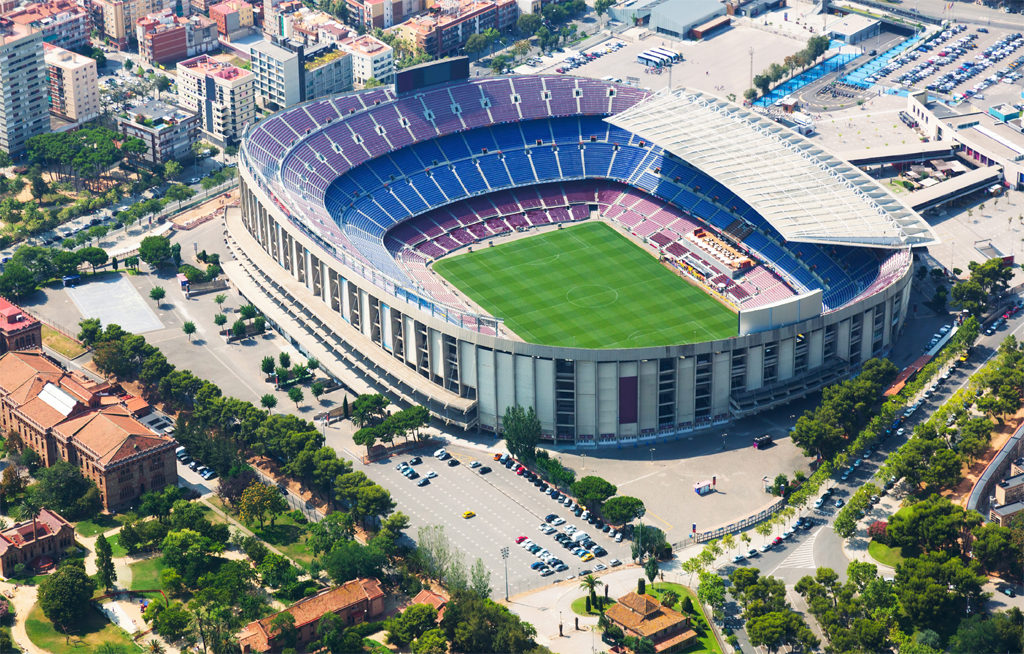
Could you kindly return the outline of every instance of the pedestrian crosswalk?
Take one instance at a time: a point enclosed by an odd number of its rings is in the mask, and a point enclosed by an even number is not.
[[[783,561],[777,568],[816,569],[814,557],[814,544],[817,537],[821,530],[817,530],[809,538],[802,543],[787,557]]]

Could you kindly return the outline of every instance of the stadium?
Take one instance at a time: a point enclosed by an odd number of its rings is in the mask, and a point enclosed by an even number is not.
[[[692,89],[657,92],[584,77],[529,75],[455,80],[398,93],[378,87],[288,107],[249,128],[240,150],[241,207],[228,215],[227,235],[236,260],[226,268],[241,293],[302,349],[329,352],[336,364],[404,402],[424,404],[436,418],[460,427],[499,431],[504,409],[514,404],[535,407],[546,437],[561,444],[618,444],[672,437],[785,403],[850,374],[862,361],[888,352],[906,317],[912,276],[911,248],[937,241],[929,225],[864,173],[772,120]]]

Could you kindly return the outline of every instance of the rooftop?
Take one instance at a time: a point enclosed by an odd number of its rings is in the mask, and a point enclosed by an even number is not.
[[[852,13],[828,25],[827,30],[838,34],[849,35],[855,34],[879,22],[878,20],[865,16],[854,13]]]
[[[716,179],[756,210],[788,241],[888,248],[902,248],[939,242],[928,222],[859,169],[837,157],[793,131],[761,115],[697,90],[662,90],[607,121],[650,141]]]
[[[154,433],[131,416],[130,412],[124,406],[109,406],[65,421],[54,427],[54,434],[65,440],[74,440],[80,448],[87,450],[95,457],[95,462],[104,465],[110,465],[151,450],[172,445],[176,442],[170,437]]]
[[[295,627],[300,629],[305,625],[316,621],[329,612],[338,612],[363,600],[372,600],[384,595],[376,579],[363,578],[352,580],[339,586],[321,591],[315,595],[304,599],[286,608],[283,612],[291,613],[294,618]],[[270,650],[270,637],[274,630],[271,626],[276,613],[260,620],[249,623],[238,636],[239,645],[248,645],[251,651],[261,652]]]
[[[229,62],[220,60],[205,54],[179,62],[177,65],[209,76],[229,80],[240,79],[252,75],[251,71],[246,70],[238,67]]]
[[[38,320],[31,316],[23,312],[21,308],[5,299],[0,297],[0,331],[7,333],[13,333],[38,324]]]
[[[96,64],[95,60],[91,58],[45,42],[43,42],[45,62],[49,65],[58,65],[65,69],[70,68],[78,68]]]
[[[224,0],[224,1],[216,4],[210,7],[209,12],[211,15],[216,12],[226,14],[241,10],[247,8],[251,10],[253,6],[244,0]]]
[[[346,39],[343,43],[347,48],[366,54],[375,54],[391,47],[371,35],[363,35],[353,38]]]
[[[31,3],[7,13],[3,17],[19,24],[43,27],[55,21],[56,17],[69,14],[87,16],[86,10],[70,0],[52,0],[41,3]]]
[[[17,523],[0,532],[0,555],[4,554],[11,547],[21,548],[25,544],[45,537],[56,535],[63,528],[73,529],[69,522],[57,513],[47,508],[42,508],[34,521],[30,520]],[[35,525],[35,531],[33,534],[33,525]]]
[[[630,593],[618,599],[616,604],[609,606],[605,613],[608,619],[629,630],[644,637],[654,636],[680,624],[685,628],[689,626],[689,618],[678,612],[663,606],[655,597],[646,594],[642,595],[635,592]],[[679,634],[685,636],[693,632],[689,630]]]
[[[33,34],[39,31],[37,27],[13,21],[5,17],[0,17],[0,45],[6,44],[8,40],[16,41]]]
[[[133,121],[138,122],[138,116],[154,123],[151,127],[158,127],[162,124],[174,124],[190,118],[194,115],[178,107],[156,100],[152,100],[129,108],[127,112]]]

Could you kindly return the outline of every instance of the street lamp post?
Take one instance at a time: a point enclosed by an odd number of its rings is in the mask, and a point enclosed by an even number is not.
[[[727,449],[726,442],[727,436],[727,432],[723,432],[722,435],[722,449],[723,451]]]
[[[505,598],[507,602],[509,599],[508,570],[509,547],[501,547],[500,553],[502,558],[504,562],[505,572],[505,583],[506,589]]]
[[[651,460],[652,465],[653,463],[653,458],[655,451],[656,448],[652,447],[649,449]]]

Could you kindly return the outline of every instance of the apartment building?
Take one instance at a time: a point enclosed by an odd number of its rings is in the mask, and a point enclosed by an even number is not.
[[[217,61],[206,54],[177,63],[178,104],[199,116],[200,127],[206,136],[221,146],[236,144],[242,136],[247,125],[255,121],[255,77],[250,71],[242,69],[225,62]]]
[[[133,418],[121,401],[121,392],[106,382],[96,382],[79,372],[68,372],[39,350],[10,351],[0,357],[0,426],[4,433],[16,432],[25,444],[39,455],[44,465],[48,467],[61,460],[79,466],[83,475],[97,483],[105,510],[121,510],[135,503],[143,493],[176,482],[176,460],[173,453],[177,443],[170,437],[153,432]]]
[[[216,23],[218,32],[222,35],[229,37],[233,34],[237,34],[244,31],[246,32],[253,27],[254,21],[253,6],[243,0],[226,0],[209,8],[209,17]]]
[[[199,117],[194,113],[154,100],[133,107],[117,117],[118,130],[125,135],[142,139],[149,146],[142,158],[151,163],[161,163],[171,160],[183,160],[193,156],[192,147],[198,138],[199,126]]]
[[[49,90],[49,109],[52,114],[74,122],[85,122],[100,115],[100,101],[96,61],[92,58],[81,55],[44,42],[44,59],[47,69],[47,79]]]
[[[346,0],[349,22],[358,28],[368,31],[374,28],[386,29],[398,24],[410,17],[425,10],[424,0]]]
[[[29,26],[0,17],[0,149],[16,156],[24,151],[27,140],[33,136],[48,132],[50,128],[47,106],[47,78],[42,45],[44,33]]]
[[[259,106],[277,110],[303,101],[352,90],[352,56],[331,43],[324,43],[309,47],[300,42],[276,37],[254,45],[251,50],[252,73],[256,76],[255,89],[256,101]]]
[[[136,24],[137,20],[153,13],[158,13],[166,9],[175,9],[176,0],[91,0],[93,25],[117,47],[123,50],[136,36]]]
[[[363,88],[368,79],[372,78],[384,84],[391,84],[394,80],[395,68],[394,63],[393,48],[382,41],[370,35],[363,35],[339,41],[339,46],[352,55],[352,70],[353,84],[355,88]]]
[[[518,6],[515,0],[461,0],[456,4],[452,4],[438,12],[415,17],[399,25],[395,29],[403,39],[418,46],[428,53],[438,57],[443,57],[457,54],[465,44],[471,35],[481,33],[491,28],[502,31],[512,26],[518,18]]]
[[[14,22],[42,32],[44,42],[70,50],[77,50],[88,43],[90,30],[89,15],[86,9],[71,0],[50,0],[46,2],[34,2],[7,13],[3,16]]]
[[[211,52],[219,47],[217,24],[209,18],[199,15],[183,18],[176,15],[173,9],[166,9],[139,19],[136,23],[136,36],[140,54],[149,62],[165,65],[172,65],[185,58]]]

